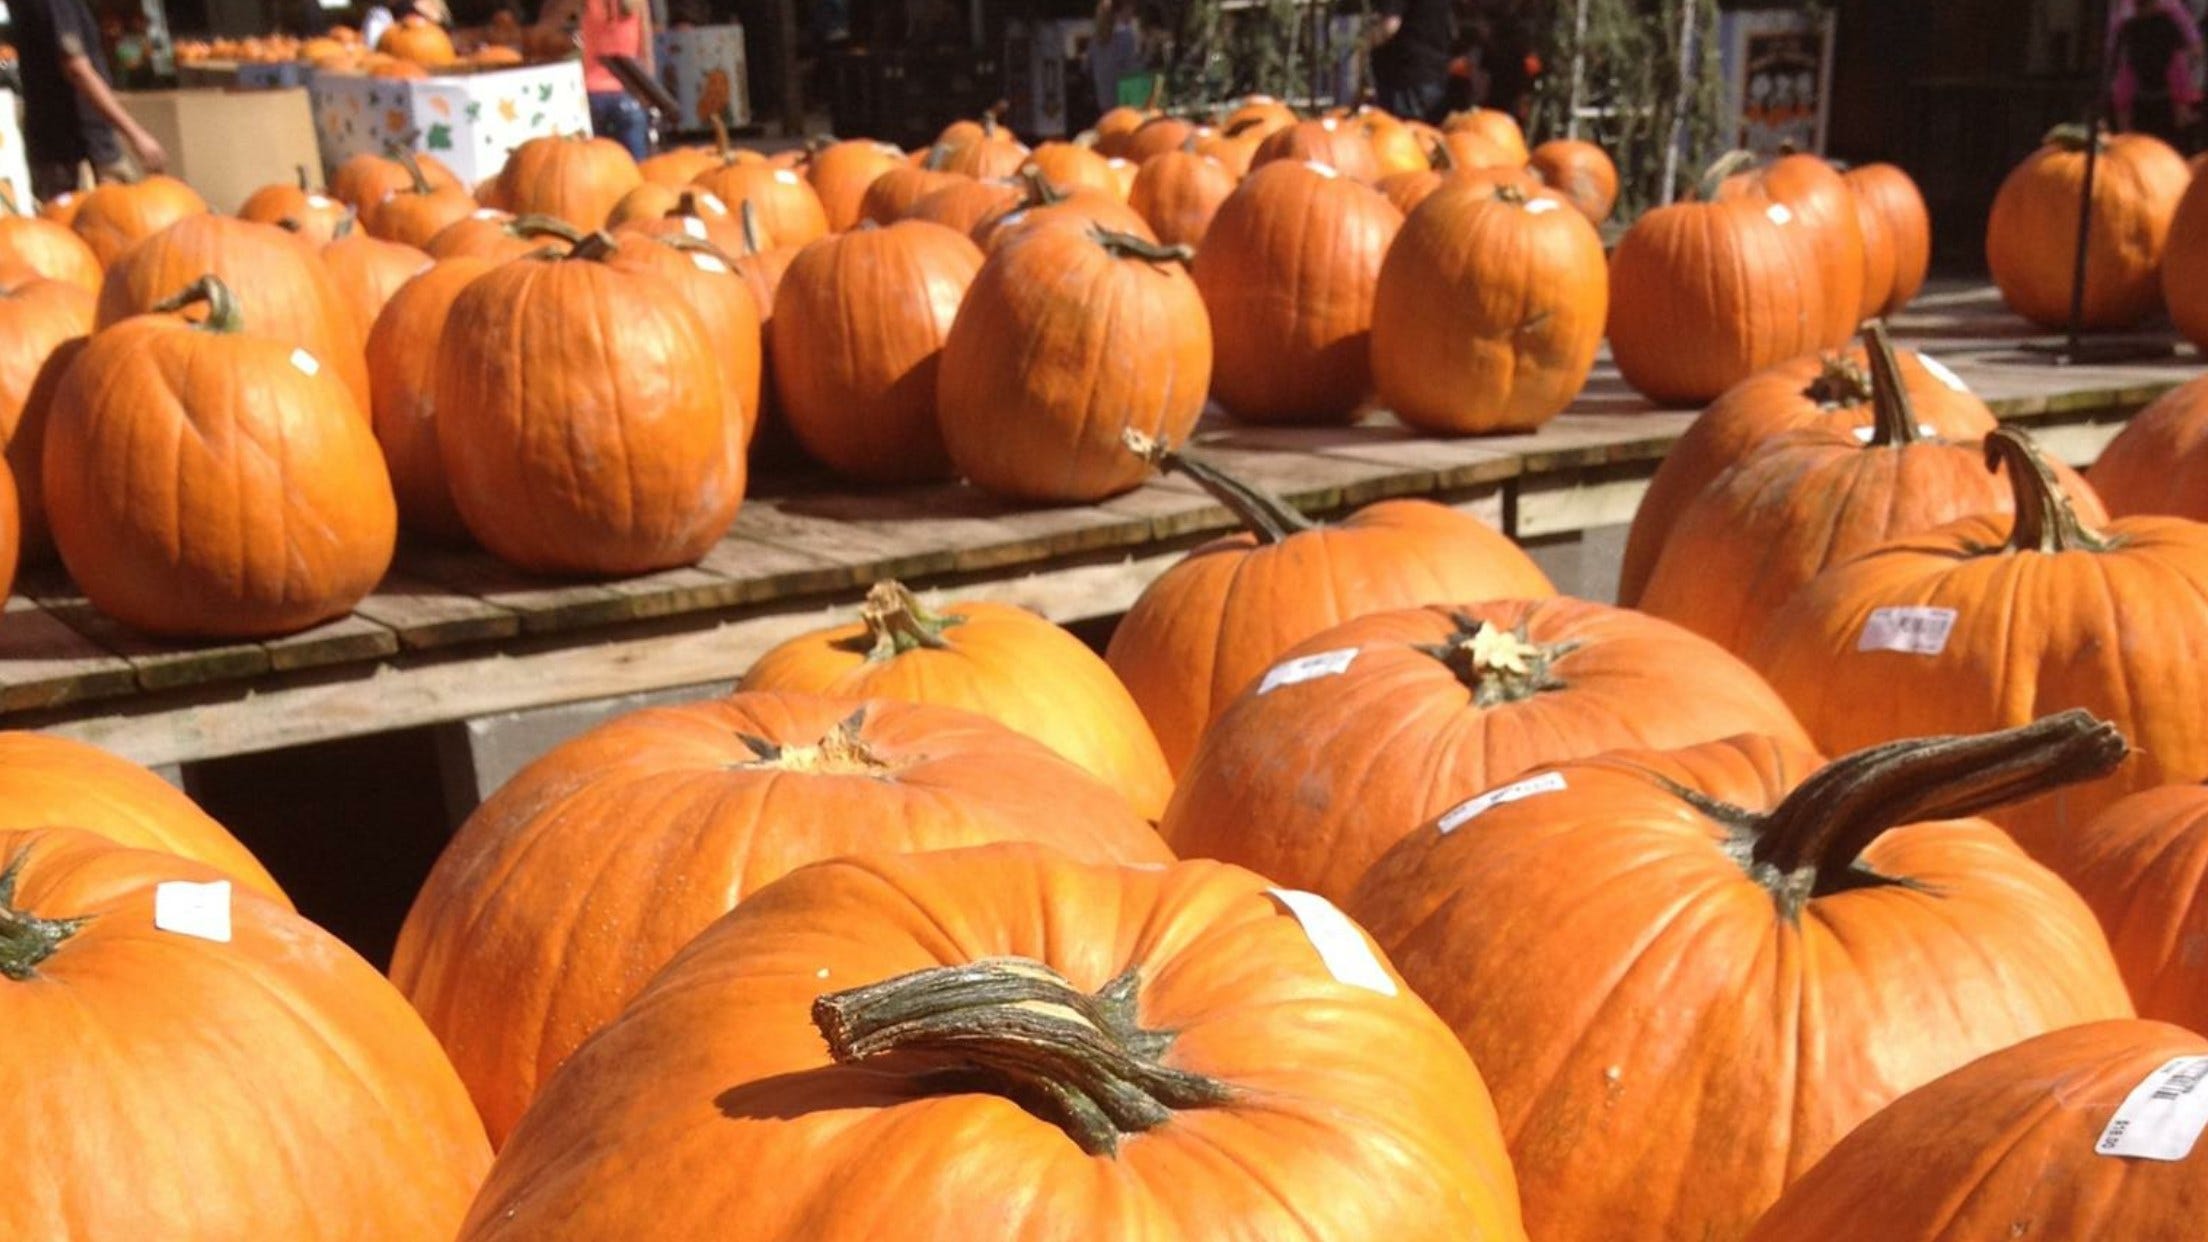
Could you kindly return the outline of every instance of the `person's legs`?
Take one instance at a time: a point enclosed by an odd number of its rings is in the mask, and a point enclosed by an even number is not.
[[[588,96],[594,134],[611,139],[626,147],[634,159],[641,161],[649,155],[649,121],[641,105],[625,92],[592,92]]]
[[[61,163],[43,162],[32,164],[30,169],[32,193],[39,202],[45,202],[78,188],[80,172],[77,166]]]

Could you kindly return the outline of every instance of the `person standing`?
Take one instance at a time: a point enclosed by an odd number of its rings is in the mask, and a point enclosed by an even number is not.
[[[2111,4],[2108,37],[2115,72],[2110,90],[2119,130],[2151,133],[2181,147],[2188,146],[2201,101],[2201,91],[2194,67],[2202,52],[2202,35],[2192,15],[2179,0],[2116,0]]]
[[[25,112],[24,139],[35,197],[45,200],[78,187],[80,165],[90,162],[99,181],[125,180],[132,174],[122,149],[126,142],[144,172],[161,172],[168,162],[165,150],[122,106],[111,88],[96,23],[84,0],[11,0],[14,38],[18,48]]]
[[[1141,72],[1144,67],[1140,32],[1134,0],[1101,0],[1096,10],[1088,49],[1088,62],[1099,116],[1119,105],[1118,88],[1121,79]]]
[[[1367,35],[1372,74],[1380,108],[1401,119],[1439,122],[1444,111],[1453,49],[1455,24],[1451,0],[1379,0],[1377,19]]]
[[[647,0],[551,0],[540,18],[540,24],[563,28],[570,20],[578,21],[585,80],[594,133],[619,142],[640,162],[649,155],[649,119],[641,103],[631,96],[603,61],[608,56],[626,56],[636,61],[648,77],[655,75],[652,14]]]

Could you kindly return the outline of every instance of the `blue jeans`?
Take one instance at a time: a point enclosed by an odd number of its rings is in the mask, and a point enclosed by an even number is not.
[[[1427,81],[1378,82],[1376,92],[1380,108],[1400,119],[1439,123],[1442,118],[1448,83],[1443,79]]]
[[[642,161],[649,153],[649,119],[642,105],[624,91],[609,92],[589,92],[588,97],[593,131],[597,136],[611,139],[623,145],[637,161]]]

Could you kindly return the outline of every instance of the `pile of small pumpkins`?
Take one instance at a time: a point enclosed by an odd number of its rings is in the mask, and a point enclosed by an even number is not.
[[[246,64],[305,63],[321,72],[387,77],[425,77],[431,70],[490,69],[522,65],[526,49],[517,27],[512,40],[501,37],[513,19],[469,33],[466,53],[456,49],[455,40],[439,24],[414,14],[400,19],[381,35],[375,47],[368,47],[357,29],[341,25],[309,38],[278,34],[237,39],[181,40],[174,51],[179,64],[197,65],[215,62]],[[559,40],[545,59],[572,53],[572,44]]]

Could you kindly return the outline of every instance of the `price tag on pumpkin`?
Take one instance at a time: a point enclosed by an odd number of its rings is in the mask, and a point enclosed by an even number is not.
[[[1886,607],[1874,610],[1866,621],[1857,645],[1858,652],[1889,651],[1907,654],[1938,655],[1944,650],[1957,618],[1956,609],[1934,607]]]
[[[1783,204],[1773,203],[1766,210],[1767,217],[1775,224],[1783,226],[1791,224],[1794,219],[1794,214]]]
[[[2188,1157],[2208,1123],[2208,1056],[2175,1057],[2154,1070],[2128,1095],[2102,1133],[2094,1149],[2101,1155],[2175,1162]]]
[[[1440,817],[1436,827],[1440,833],[1446,835],[1495,807],[1543,794],[1564,791],[1568,786],[1562,774],[1552,772],[1525,779],[1482,794],[1461,803]]]
[[[1954,391],[1967,394],[1969,390],[1960,378],[1953,371],[1930,355],[1920,352],[1917,359],[1925,370],[1937,380]]]
[[[1357,647],[1327,651],[1286,661],[1274,667],[1266,673],[1259,686],[1258,694],[1263,695],[1281,687],[1341,674],[1350,667],[1358,653]]]
[[[231,916],[231,882],[225,880],[205,883],[170,881],[158,884],[155,891],[154,925],[158,930],[220,943],[227,943],[232,939]]]
[[[681,219],[681,229],[685,235],[695,240],[705,240],[708,234],[704,219],[694,216],[686,216]]]
[[[718,274],[724,274],[730,271],[727,265],[718,257],[710,253],[698,252],[692,255],[693,265],[700,270]]]
[[[1862,426],[1853,429],[1854,438],[1860,443],[1868,444],[1876,434],[1876,428],[1872,426]],[[1938,438],[1936,428],[1930,423],[1919,423],[1916,430],[1920,436],[1930,439]]]
[[[1398,988],[1358,926],[1322,895],[1297,890],[1273,889],[1267,892],[1295,917],[1331,975],[1336,981],[1387,996],[1397,996]]]
[[[318,360],[309,352],[303,348],[295,348],[290,357],[291,364],[302,373],[311,377],[318,374],[321,366]]]
[[[1542,197],[1529,199],[1524,206],[1528,215],[1538,215],[1550,213],[1562,209],[1562,204],[1555,199]]]

